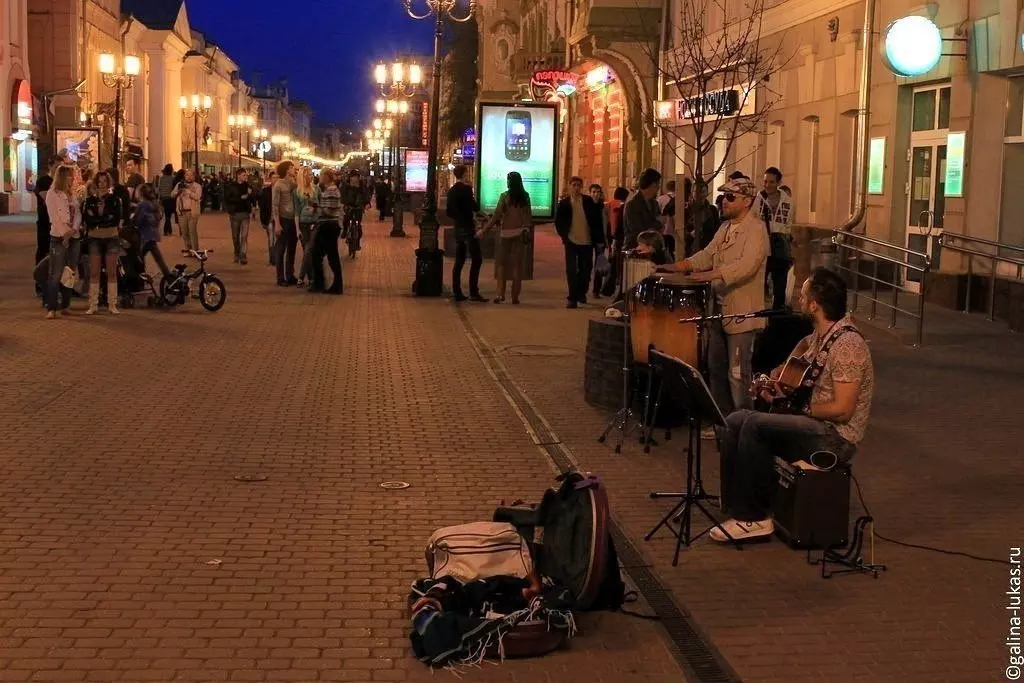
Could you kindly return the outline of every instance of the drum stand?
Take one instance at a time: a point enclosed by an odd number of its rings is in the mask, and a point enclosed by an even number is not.
[[[622,253],[619,277],[617,299],[624,302],[622,320],[623,328],[622,399],[621,408],[610,418],[598,439],[598,443],[604,443],[611,432],[617,430],[618,434],[614,450],[615,454],[620,454],[625,437],[638,426],[644,429],[644,422],[637,418],[632,407],[632,398],[630,388],[631,317],[628,305],[625,305],[625,284],[627,251]]]

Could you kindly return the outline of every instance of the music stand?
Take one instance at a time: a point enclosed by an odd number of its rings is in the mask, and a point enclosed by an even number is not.
[[[651,349],[649,353],[649,363],[660,371],[662,379],[677,398],[685,398],[689,405],[689,438],[687,446],[686,492],[653,492],[649,494],[651,499],[678,498],[679,502],[645,535],[645,541],[649,541],[662,527],[667,527],[677,540],[672,566],[678,565],[678,556],[683,545],[689,546],[716,526],[738,550],[743,548],[724,528],[703,503],[707,495],[695,490],[695,482],[699,477],[694,471],[696,450],[700,443],[702,423],[720,427],[726,427],[725,417],[711,394],[706,382],[698,370],[676,357]],[[695,536],[691,536],[692,514],[694,506],[713,524]],[[679,530],[674,529],[670,522],[679,519]]]

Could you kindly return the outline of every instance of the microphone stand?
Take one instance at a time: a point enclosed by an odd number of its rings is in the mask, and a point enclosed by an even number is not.
[[[643,428],[646,419],[636,419],[632,405],[630,386],[631,320],[628,303],[625,299],[626,258],[636,250],[625,251],[621,252],[619,268],[619,279],[616,297],[616,302],[621,302],[622,306],[623,344],[622,371],[622,401],[620,409],[608,420],[604,430],[598,438],[598,443],[604,443],[611,431],[616,430],[618,434],[614,452],[620,455],[626,435],[634,429],[630,425],[630,420],[636,420],[637,425]]]

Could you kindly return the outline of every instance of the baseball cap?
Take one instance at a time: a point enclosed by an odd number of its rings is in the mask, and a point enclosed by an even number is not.
[[[758,190],[756,186],[752,180],[746,177],[729,180],[729,181],[717,188],[718,193],[730,193],[749,197],[753,198],[757,196]]]

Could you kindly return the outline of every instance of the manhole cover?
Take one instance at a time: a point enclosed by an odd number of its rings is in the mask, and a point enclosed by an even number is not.
[[[397,481],[386,481],[380,483],[379,486],[380,488],[388,490],[400,490],[409,488],[410,484],[405,482]]]
[[[259,474],[244,474],[240,475],[237,475],[233,478],[237,481],[244,482],[260,482],[265,481],[268,479],[267,475]]]
[[[513,345],[499,348],[499,352],[504,355],[517,356],[546,357],[567,357],[577,355],[576,350],[561,347],[538,345]]]

